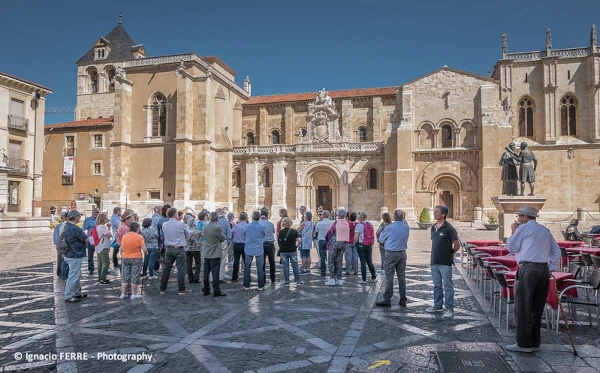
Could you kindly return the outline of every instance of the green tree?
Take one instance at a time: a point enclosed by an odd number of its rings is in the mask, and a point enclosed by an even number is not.
[[[419,222],[424,223],[428,223],[430,222],[430,218],[428,212],[427,213],[427,208],[423,208],[420,214],[419,218]]]

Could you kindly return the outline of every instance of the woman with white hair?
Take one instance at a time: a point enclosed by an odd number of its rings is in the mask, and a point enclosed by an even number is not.
[[[337,219],[329,230],[327,236],[329,256],[328,261],[329,267],[330,279],[324,284],[330,286],[343,284],[342,275],[342,259],[345,253],[346,247],[346,243],[350,238],[350,229],[348,221],[346,219],[346,210],[342,208],[338,208],[337,213]]]

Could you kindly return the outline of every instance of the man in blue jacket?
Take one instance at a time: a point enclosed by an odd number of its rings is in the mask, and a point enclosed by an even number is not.
[[[86,245],[89,240],[87,235],[77,225],[81,219],[81,214],[76,210],[72,210],[67,214],[68,221],[65,225],[64,232],[68,250],[64,256],[64,259],[68,266],[69,270],[69,274],[65,288],[65,301],[70,302],[78,302],[83,298],[87,297],[87,294],[82,293],[80,280],[81,278],[81,267],[83,259],[86,255]]]

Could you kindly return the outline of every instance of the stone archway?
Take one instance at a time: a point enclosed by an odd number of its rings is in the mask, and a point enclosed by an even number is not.
[[[433,205],[443,205],[448,207],[448,214],[447,218],[451,219],[460,217],[462,215],[461,196],[461,191],[460,184],[454,178],[447,176],[442,176],[434,182]]]
[[[343,204],[343,198],[341,188],[341,175],[338,170],[329,165],[319,164],[309,168],[305,175],[303,190],[299,196],[298,205],[305,205],[309,211],[316,211],[318,206],[322,205],[324,209],[331,210]]]

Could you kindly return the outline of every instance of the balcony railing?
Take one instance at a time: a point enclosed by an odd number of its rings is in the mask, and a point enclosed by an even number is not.
[[[29,160],[14,158],[5,158],[6,166],[9,170],[9,172],[16,173],[24,174],[28,174],[29,172]]]
[[[299,143],[295,145],[281,145],[261,146],[251,145],[243,147],[234,147],[234,155],[253,154],[269,154],[292,153],[341,151],[352,153],[375,152],[381,152],[384,148],[383,142],[375,142],[353,143],[339,142],[341,143]]]
[[[7,208],[7,212],[20,212],[20,200],[19,202],[15,204],[16,203],[8,203]]]
[[[28,126],[29,120],[25,118],[18,116],[12,115],[8,115],[8,126],[10,129],[14,129],[23,131],[27,131],[28,130]]]

